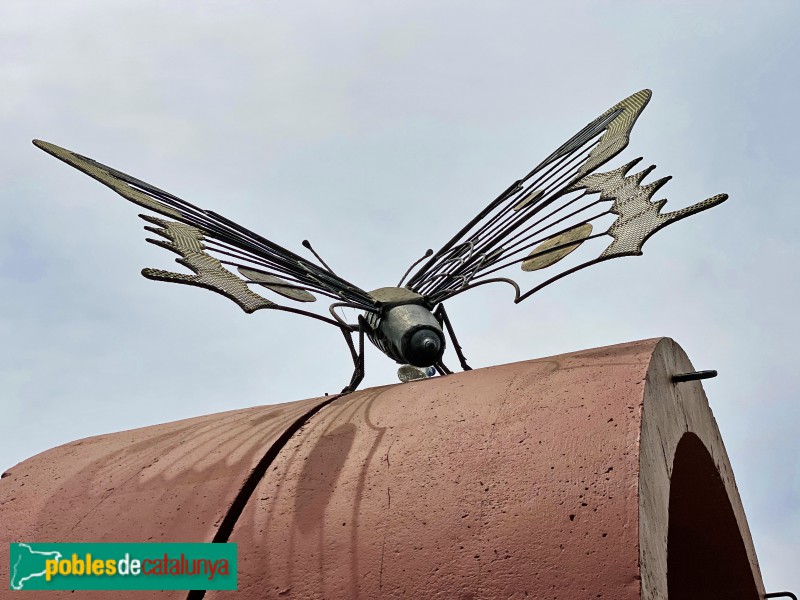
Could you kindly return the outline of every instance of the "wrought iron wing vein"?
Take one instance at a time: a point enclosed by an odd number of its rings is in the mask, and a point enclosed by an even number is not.
[[[666,200],[651,201],[652,196],[671,177],[666,177],[643,186],[641,182],[655,167],[650,167],[632,175],[626,173],[642,159],[637,159],[613,171],[598,173],[594,172],[622,151],[628,144],[632,127],[651,98],[651,90],[643,90],[618,103],[582,129],[520,180],[516,181],[463,228],[409,278],[407,287],[425,296],[430,304],[434,305],[476,286],[496,282],[506,282],[515,288],[515,302],[519,302],[553,282],[586,267],[612,258],[642,254],[642,245],[656,231],[678,220],[712,207],[724,201],[728,195],[720,194],[683,209],[660,214]],[[518,282],[497,273],[520,263],[523,271],[537,271],[548,267],[565,258],[584,243],[608,235],[613,239],[596,257],[566,269],[522,294]],[[615,217],[610,226],[593,234],[598,222]]]
[[[144,228],[164,239],[147,238],[147,241],[178,254],[176,261],[191,270],[193,274],[176,273],[159,269],[144,268],[142,274],[149,279],[203,287],[231,299],[247,313],[266,308],[299,313],[341,327],[341,322],[311,312],[280,305],[252,291],[248,285],[260,285],[284,297],[300,302],[313,302],[315,293],[363,310],[375,310],[376,302],[368,293],[332,272],[329,268],[321,267],[212,211],[204,210],[154,186],[91,159],[49,143],[35,140],[36,146],[106,185],[131,202],[175,220],[169,221],[143,214],[138,216],[153,225]],[[233,274],[226,266],[236,267],[243,278]]]

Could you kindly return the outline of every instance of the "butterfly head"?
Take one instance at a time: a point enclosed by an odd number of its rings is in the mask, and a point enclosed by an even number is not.
[[[443,339],[438,331],[427,328],[422,328],[415,331],[409,338],[407,342],[404,354],[407,359],[409,364],[421,367],[427,367],[432,365],[440,360],[442,356],[444,348]]]

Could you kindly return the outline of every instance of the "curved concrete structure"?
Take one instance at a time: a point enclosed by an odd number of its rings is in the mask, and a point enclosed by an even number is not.
[[[749,532],[723,444],[699,382],[671,383],[671,375],[694,370],[682,350],[668,338],[632,343],[367,390],[332,400],[328,398],[237,411],[85,440],[51,450],[14,467],[0,483],[1,569],[7,566],[8,541],[231,541],[239,544],[239,592],[207,592],[204,598],[558,598],[661,599],[716,598],[756,600],[764,592]],[[130,593],[130,597],[187,598],[187,592]],[[67,597],[68,593],[48,592],[46,598]]]

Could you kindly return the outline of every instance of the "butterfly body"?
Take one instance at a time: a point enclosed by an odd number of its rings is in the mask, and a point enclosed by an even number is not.
[[[369,327],[366,333],[369,340],[386,355],[400,364],[408,364],[418,367],[431,367],[441,361],[446,345],[444,332],[435,315],[425,305],[418,303],[393,304],[378,313],[366,312],[364,317]]]
[[[126,199],[169,220],[147,214],[139,215],[150,224],[144,228],[160,237],[146,240],[180,256],[175,260],[192,273],[179,273],[158,269],[144,269],[141,274],[150,279],[205,288],[229,298],[247,313],[263,310],[292,312],[335,326],[343,333],[356,369],[344,391],[354,391],[364,376],[364,337],[391,359],[403,365],[398,373],[402,380],[452,372],[442,362],[448,336],[462,368],[469,369],[444,307],[446,301],[479,285],[503,282],[514,288],[516,304],[561,278],[593,265],[618,257],[642,255],[642,246],[652,234],[672,223],[722,203],[728,196],[723,193],[675,211],[661,213],[666,200],[651,199],[669,177],[646,184],[641,183],[654,167],[629,175],[629,171],[640,159],[603,174],[598,169],[628,146],[630,131],[651,97],[649,89],[631,95],[601,114],[491,202],[436,252],[429,250],[409,268],[396,287],[386,287],[367,292],[335,273],[304,239],[303,245],[318,261],[309,260],[212,211],[205,210],[130,175],[50,143],[34,140],[35,145],[114,190]],[[528,278],[557,265],[571,264],[525,291],[507,270],[519,266]],[[305,306],[321,297],[330,298],[329,316],[265,298],[263,290]],[[344,308],[356,309],[359,322],[348,324],[337,311]],[[442,210],[442,219],[451,216]]]

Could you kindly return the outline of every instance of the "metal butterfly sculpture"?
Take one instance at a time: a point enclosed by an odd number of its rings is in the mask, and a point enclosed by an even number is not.
[[[640,158],[609,172],[595,172],[627,146],[631,129],[652,95],[647,89],[627,97],[591,122],[522,178],[512,184],[436,252],[429,250],[407,270],[397,286],[366,291],[337,275],[305,240],[303,244],[320,264],[312,262],[212,211],[204,210],[133,177],[50,143],[34,140],[36,146],[94,178],[136,204],[170,219],[138,215],[152,225],[144,228],[163,238],[146,240],[180,255],[175,261],[193,271],[192,275],[147,268],[141,274],[150,279],[203,287],[228,297],[249,314],[262,308],[286,311],[318,319],[342,330],[356,368],[343,393],[355,390],[364,377],[364,336],[390,358],[403,365],[397,373],[405,380],[452,372],[442,362],[447,332],[463,369],[470,370],[444,307],[445,301],[472,288],[489,283],[504,283],[514,288],[516,304],[560,278],[592,265],[617,257],[641,255],[644,242],[664,226],[722,203],[728,196],[722,193],[681,210],[660,213],[667,200],[650,201],[670,176],[641,185],[655,166],[627,175]],[[518,264],[524,272],[538,271],[563,260],[585,242],[607,236],[598,255],[566,268],[524,292],[512,278],[495,275]],[[335,300],[329,307],[330,317],[268,300],[250,289],[254,284],[298,303],[315,302],[315,294]],[[336,310],[349,307],[359,311],[357,323],[350,324]],[[593,222],[614,219],[604,231],[594,232]],[[358,350],[352,336],[358,333]]]

